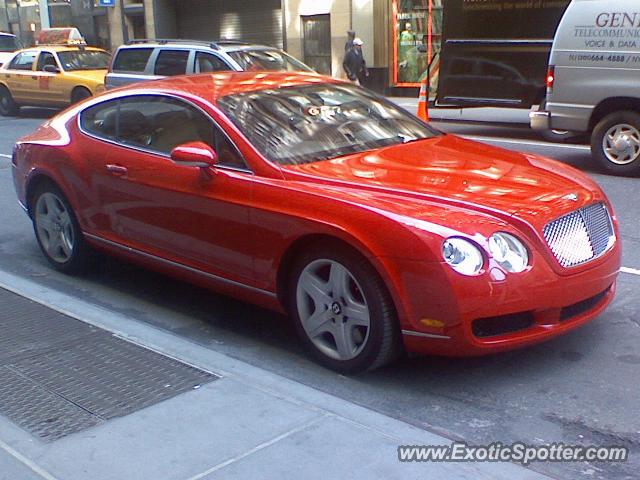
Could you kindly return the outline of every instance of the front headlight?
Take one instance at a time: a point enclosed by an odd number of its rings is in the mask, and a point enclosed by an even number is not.
[[[503,232],[497,232],[490,237],[488,243],[489,251],[496,262],[508,272],[515,273],[519,273],[525,270],[528,265],[529,259],[527,250],[523,243],[513,235]]]
[[[444,241],[442,248],[442,254],[445,261],[456,271],[465,275],[475,275],[479,273],[484,263],[484,259],[480,249],[470,242],[461,238],[453,237]]]

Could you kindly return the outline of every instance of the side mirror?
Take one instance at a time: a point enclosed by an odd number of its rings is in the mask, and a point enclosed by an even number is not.
[[[208,145],[200,141],[193,142],[189,142],[175,147],[171,152],[170,157],[176,164],[184,166],[204,168],[215,166],[218,162],[218,157],[215,151]]]
[[[60,73],[60,72],[59,68],[53,65],[49,64],[43,67],[43,71],[49,73]]]

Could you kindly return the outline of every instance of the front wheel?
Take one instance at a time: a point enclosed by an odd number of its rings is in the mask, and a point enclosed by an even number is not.
[[[301,257],[296,264],[290,286],[290,311],[294,318],[298,333],[306,347],[321,364],[342,373],[355,373],[366,370],[372,370],[393,361],[401,350],[398,323],[395,308],[385,285],[368,261],[353,252],[338,247],[334,248],[319,248]]]
[[[66,273],[71,273],[87,267],[91,252],[83,237],[76,218],[69,203],[59,188],[51,184],[44,184],[35,192],[31,206],[31,212],[34,231],[39,245],[45,257],[56,269]]]
[[[591,143],[592,154],[602,167],[613,174],[622,175],[640,174],[640,114],[631,111],[614,112],[606,116],[597,124],[592,134]]]

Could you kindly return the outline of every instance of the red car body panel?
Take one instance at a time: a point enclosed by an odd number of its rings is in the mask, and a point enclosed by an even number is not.
[[[508,151],[448,135],[344,157],[292,166],[278,166],[262,156],[215,104],[217,98],[228,94],[287,85],[338,82],[315,74],[222,73],[169,79],[115,90],[66,110],[18,143],[14,155],[14,180],[20,203],[28,205],[27,190],[32,180],[46,176],[58,184],[71,203],[89,243],[152,268],[268,308],[285,311],[284,291],[292,252],[318,238],[333,238],[354,247],[369,259],[387,285],[396,306],[406,348],[410,351],[448,355],[474,355],[510,349],[540,342],[567,331],[597,316],[613,298],[621,254],[619,241],[601,257],[574,268],[563,268],[550,251],[541,232],[547,223],[567,213],[598,201],[607,204],[618,237],[617,217],[601,189],[585,175],[558,162]],[[85,134],[78,126],[77,114],[88,105],[125,93],[173,94],[199,106],[220,125],[241,152],[253,173],[217,168],[211,171],[177,166],[166,157],[117,145]],[[452,235],[471,239],[486,250],[488,237],[497,231],[509,232],[524,240],[530,250],[530,266],[520,274],[507,274],[489,257],[479,276],[464,276],[451,269],[441,257],[442,241]],[[531,312],[535,321],[529,329],[482,339],[471,332],[473,320],[525,312]],[[561,322],[561,310],[600,295],[587,310]],[[108,165],[126,168],[126,175],[120,176],[107,172]]]

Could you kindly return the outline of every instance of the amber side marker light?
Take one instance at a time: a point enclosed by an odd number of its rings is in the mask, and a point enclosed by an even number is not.
[[[421,318],[420,323],[428,327],[430,327],[441,328],[445,326],[445,323],[441,321],[433,319],[422,319]]]

